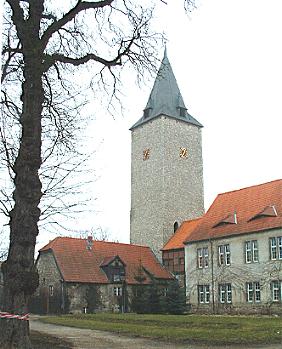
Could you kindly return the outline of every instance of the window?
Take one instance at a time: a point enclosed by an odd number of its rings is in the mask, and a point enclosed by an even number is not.
[[[49,285],[49,296],[51,296],[51,298],[54,294],[54,289],[53,285]]]
[[[185,262],[184,257],[180,257],[179,259],[179,263],[180,265],[184,265]]]
[[[114,274],[113,277],[113,282],[120,282],[121,280],[121,275],[119,274]]]
[[[143,115],[144,119],[148,118],[150,116],[151,112],[151,109],[153,108],[148,108],[143,111]]]
[[[170,272],[175,273],[184,273],[184,249],[179,250],[181,249],[170,252],[163,252],[163,264],[167,267]]]
[[[232,303],[232,291],[231,284],[229,283],[227,284],[220,284],[219,287],[219,299],[220,303]]]
[[[203,247],[205,248],[201,248],[197,249],[197,256],[198,264],[198,268],[207,268],[208,266],[209,261],[208,257],[208,247]]]
[[[245,244],[245,259],[246,263],[258,262],[258,244],[257,240],[254,240],[250,241],[246,241]]]
[[[274,302],[280,302],[282,299],[282,281],[278,280],[276,280],[271,282],[272,300]]]
[[[270,256],[271,260],[282,260],[282,237],[272,237],[274,238],[270,238]]]
[[[228,244],[224,245],[222,245],[218,246],[218,259],[219,265],[229,265],[231,264],[231,260],[230,245]]]
[[[254,288],[255,290],[255,302],[259,302],[261,301],[260,288],[260,284],[259,282],[255,282]]]
[[[199,303],[204,304],[205,302],[207,305],[210,301],[210,289],[209,285],[198,285],[198,299]]]
[[[180,107],[179,108],[179,116],[181,117],[185,117],[186,115],[186,108]]]
[[[247,302],[252,303],[259,303],[261,300],[261,290],[260,283],[258,282],[249,282],[246,284],[246,288]]]
[[[121,296],[122,294],[122,287],[114,287],[113,290],[114,296]]]
[[[176,221],[175,220],[174,227],[174,233],[175,233],[179,226],[178,222]]]

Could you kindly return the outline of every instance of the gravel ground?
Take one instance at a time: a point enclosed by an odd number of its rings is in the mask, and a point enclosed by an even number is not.
[[[56,337],[64,339],[72,343],[74,349],[118,349],[116,348],[123,349],[237,349],[241,348],[256,349],[282,349],[282,344],[264,346],[246,347],[245,345],[241,346],[220,346],[220,347],[200,345],[186,344],[174,344],[141,338],[131,337],[115,334],[108,332],[93,330],[75,328],[42,323],[37,319],[35,318],[30,320],[30,326],[32,330],[52,335]]]

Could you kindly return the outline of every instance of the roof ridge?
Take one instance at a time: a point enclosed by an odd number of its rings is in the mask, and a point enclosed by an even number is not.
[[[116,244],[129,246],[133,246],[145,248],[149,249],[149,246],[133,244],[129,243],[118,242],[112,241],[98,240],[94,240],[94,244],[96,241],[96,243],[98,242],[110,244]],[[65,239],[82,240],[86,240],[86,238],[79,237],[63,236],[57,236],[52,240],[48,242],[45,246],[46,246],[51,243],[52,243],[56,242],[54,241],[60,239]]]
[[[129,243],[125,243],[112,241],[96,240],[93,241],[96,242],[94,241],[99,242],[100,242],[112,244],[116,244],[130,246],[140,247],[150,249],[149,246],[141,245],[133,244]]]
[[[276,182],[282,181],[282,179],[278,179],[274,180],[266,182],[253,185],[247,186],[241,188],[228,191],[224,192],[218,194],[217,197],[223,195],[235,192],[241,191],[247,189],[261,186]]]

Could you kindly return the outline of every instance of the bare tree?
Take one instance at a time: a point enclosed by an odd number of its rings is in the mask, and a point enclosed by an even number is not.
[[[72,3],[73,6],[60,13],[43,0],[25,1],[6,0],[5,39],[3,50],[4,62],[2,76],[4,87],[2,94],[3,108],[3,116],[1,134],[8,166],[14,186],[13,197],[15,206],[8,211],[10,228],[10,243],[7,261],[2,264],[4,279],[4,312],[21,315],[27,313],[27,304],[29,296],[34,292],[38,284],[38,276],[34,268],[34,251],[40,214],[39,204],[43,194],[39,174],[44,159],[54,153],[63,156],[72,145],[73,130],[77,127],[77,99],[81,97],[71,92],[72,84],[66,79],[66,75],[71,73],[71,68],[94,62],[99,66],[98,84],[107,81],[106,72],[111,77],[115,89],[119,81],[119,77],[115,68],[125,63],[133,63],[140,73],[144,69],[151,69],[154,62],[154,44],[156,37],[149,32],[149,23],[153,9],[144,9],[127,2],[116,3],[111,0],[92,2],[77,1]],[[28,336],[28,322],[17,319],[6,319],[0,322],[1,334],[1,348],[31,348]],[[87,15],[93,16],[92,27],[87,27]],[[10,130],[17,129],[17,135],[11,133],[7,136],[8,129],[7,124],[11,126]],[[127,23],[127,28],[118,22],[121,15]],[[16,148],[14,138],[21,140]],[[8,92],[11,85],[13,94]]]
[[[83,239],[87,239],[90,235],[95,241],[104,241],[119,242],[117,241],[113,241],[113,239],[111,237],[111,232],[106,228],[104,228],[100,226],[99,226],[95,228],[94,227],[89,229],[90,230],[79,231],[75,232],[74,236],[78,236]]]
[[[74,69],[82,75],[82,67],[86,66],[92,71],[90,83],[106,92],[112,87],[108,95],[109,102],[115,98],[119,88],[121,67],[132,65],[140,76],[155,67],[157,41],[159,36],[151,32],[150,26],[153,10],[152,4],[125,0],[108,0],[94,1],[72,0],[60,3],[61,8],[57,8],[55,2],[44,0],[4,0],[4,41],[2,53],[2,115],[0,133],[2,142],[3,160],[6,164],[13,184],[13,200],[11,208],[7,203],[11,203],[9,191],[3,191],[5,213],[9,216],[10,242],[7,260],[2,265],[4,280],[4,312],[21,315],[28,313],[27,305],[28,300],[38,286],[38,275],[34,267],[34,251],[38,229],[38,223],[41,215],[40,202],[47,192],[52,194],[56,190],[60,191],[60,181],[75,168],[77,163],[71,164],[77,149],[73,149],[76,135],[81,132],[81,117],[80,108],[86,103],[81,86],[73,85]],[[28,321],[17,319],[1,319],[0,324],[0,348],[30,348]],[[60,159],[60,167],[57,163],[54,159]],[[52,161],[44,167],[50,157]]]
[[[8,250],[8,246],[6,238],[6,233],[3,229],[1,232],[0,230],[0,261],[2,261],[6,259],[7,258]]]

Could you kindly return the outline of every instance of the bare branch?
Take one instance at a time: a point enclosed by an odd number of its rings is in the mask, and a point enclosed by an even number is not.
[[[61,29],[61,28],[69,22],[73,20],[79,13],[88,9],[94,9],[103,8],[112,4],[114,0],[108,0],[93,2],[85,2],[81,0],[78,0],[76,6],[74,7],[60,19],[52,24],[45,32],[42,37],[42,42],[44,47],[46,46],[48,41],[54,33]]]

